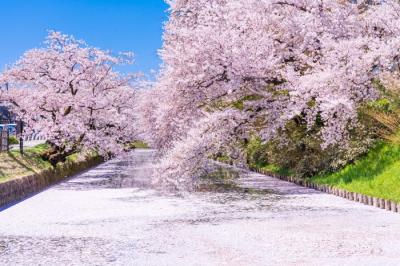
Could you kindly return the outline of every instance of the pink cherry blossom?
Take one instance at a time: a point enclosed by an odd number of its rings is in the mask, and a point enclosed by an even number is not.
[[[257,133],[265,142],[277,136],[278,129],[282,127],[295,116],[303,114],[311,127],[319,115],[325,124],[320,134],[324,142],[324,147],[347,141],[348,129],[357,123],[357,109],[360,104],[375,98],[379,95],[372,81],[398,64],[400,47],[400,3],[394,0],[378,1],[272,0],[170,0],[170,19],[165,26],[164,45],[160,52],[164,63],[157,85],[147,93],[147,100],[140,103],[145,114],[142,118],[143,129],[148,129],[147,139],[163,153],[161,174],[168,178],[191,179],[194,169],[199,169],[211,153],[211,147],[224,147],[235,146],[235,140]],[[234,122],[235,126],[227,126],[226,120]]]
[[[135,92],[131,85],[136,75],[122,76],[112,68],[118,64],[128,64],[132,62],[132,54],[122,54],[114,57],[110,52],[87,46],[84,42],[58,32],[50,32],[46,42],[47,46],[43,48],[29,50],[9,69],[2,73],[1,78],[3,83],[8,82],[9,86],[8,100],[14,102],[14,110],[26,124],[26,131],[40,131],[50,143],[62,150],[67,154],[80,149],[90,150],[94,149],[105,155],[117,153],[123,151],[123,144],[135,137],[135,126],[133,108],[135,97]]]

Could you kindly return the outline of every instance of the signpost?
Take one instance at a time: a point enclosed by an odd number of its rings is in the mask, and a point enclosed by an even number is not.
[[[9,123],[12,121],[8,121],[1,127],[0,132],[0,152],[3,151],[9,151],[9,129],[7,123]],[[8,119],[6,120],[11,120],[9,110],[8,112],[7,107],[5,110],[7,115],[4,118]],[[9,85],[6,81],[5,86],[6,91],[8,91],[9,87]],[[0,118],[2,121],[3,117],[3,116],[1,112],[0,113]],[[0,89],[2,89],[2,86],[0,86]],[[0,106],[0,107],[4,107],[5,106]]]
[[[1,151],[9,151],[9,140],[8,142],[9,136],[8,127],[6,126],[4,126],[2,131],[1,132]]]

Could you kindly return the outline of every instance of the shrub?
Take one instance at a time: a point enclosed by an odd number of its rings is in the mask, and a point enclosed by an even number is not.
[[[19,142],[16,136],[9,136],[8,140],[10,145],[17,144],[19,144]]]
[[[310,128],[307,125],[305,120],[300,116],[288,122],[285,128],[280,131],[280,137],[263,144],[259,138],[253,137],[249,140],[245,148],[246,152],[248,165],[258,167],[264,167],[272,166],[282,172],[282,169],[295,175],[301,177],[309,177],[317,174],[335,171],[343,167],[348,163],[353,161],[361,155],[367,152],[376,139],[375,126],[374,122],[366,115],[360,111],[359,118],[360,122],[359,125],[351,129],[349,140],[340,145],[330,146],[324,149],[321,147],[322,141],[319,136],[319,132],[323,125],[321,121],[316,121],[314,126]]]

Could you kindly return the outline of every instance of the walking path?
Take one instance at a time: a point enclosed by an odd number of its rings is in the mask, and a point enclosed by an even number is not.
[[[24,144],[24,148],[28,148],[36,146],[40,144],[42,144],[46,142],[46,140],[26,140],[25,142],[24,140],[23,146]],[[15,145],[10,145],[10,149],[13,150],[18,150],[20,146],[19,144],[13,144]]]
[[[0,265],[400,265],[400,215],[346,200],[255,173],[241,172],[237,181],[240,187],[227,190],[216,189],[209,191],[197,192],[181,197],[158,192],[147,187],[152,151],[138,150],[133,153],[131,158],[110,161],[98,167],[60,184],[0,212]]]

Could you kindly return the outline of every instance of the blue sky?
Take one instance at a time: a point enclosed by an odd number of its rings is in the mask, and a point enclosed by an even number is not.
[[[158,70],[160,63],[157,53],[162,44],[162,25],[167,19],[167,6],[163,0],[0,0],[0,68],[3,69],[8,64],[15,62],[26,50],[41,46],[49,30],[56,30],[73,36],[78,39],[83,39],[90,45],[115,52],[126,51],[131,51],[135,53],[135,65],[122,68],[122,71],[141,71],[148,75],[151,69]]]

